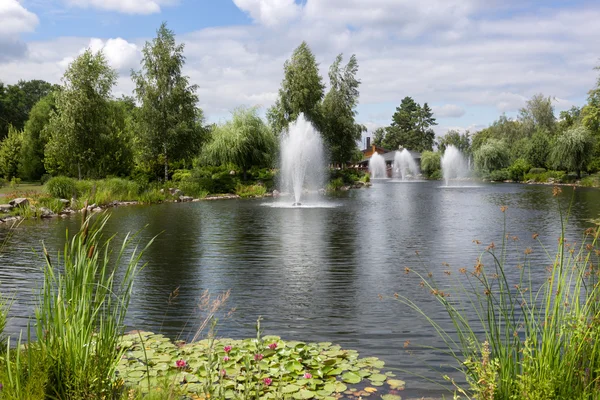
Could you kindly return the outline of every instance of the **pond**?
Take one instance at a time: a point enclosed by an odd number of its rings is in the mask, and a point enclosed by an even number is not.
[[[402,293],[420,303],[427,314],[443,324],[447,317],[415,278],[405,274],[405,267],[418,268],[425,264],[434,271],[472,267],[486,244],[502,241],[506,216],[507,232],[520,237],[520,249],[530,246],[534,249],[532,256],[540,265],[537,279],[541,280],[548,260],[530,236],[538,232],[543,243],[554,249],[561,227],[556,199],[552,195],[552,187],[514,184],[486,184],[476,188],[442,188],[439,182],[394,183],[374,182],[373,188],[346,192],[326,200],[321,207],[307,208],[273,207],[274,199],[212,201],[148,206],[131,206],[112,209],[107,232],[139,231],[142,242],[159,235],[144,257],[147,264],[137,281],[128,319],[130,327],[165,334],[173,338],[191,339],[203,318],[198,313],[198,299],[207,288],[214,295],[231,289],[231,295],[223,311],[236,308],[229,318],[222,312],[218,327],[218,336],[239,338],[255,336],[255,320],[262,315],[265,334],[278,335],[287,340],[329,341],[360,352],[362,356],[376,356],[385,361],[388,368],[406,371],[396,373],[408,382],[406,394],[439,395],[437,386],[411,374],[439,380],[441,371],[449,371],[448,360],[441,352],[421,349],[419,345],[436,346],[442,345],[427,322],[392,298],[394,293]],[[39,221],[25,221],[13,232],[1,254],[0,271],[1,292],[14,299],[8,331],[14,333],[26,328],[41,280],[41,241],[55,254],[63,246],[67,227],[72,232],[78,228],[79,217]],[[577,238],[600,213],[600,190],[564,187],[560,200],[565,208],[573,201],[567,230],[570,237]],[[169,294],[178,288],[179,296],[169,302]],[[9,230],[1,229],[0,239],[6,240]],[[500,206],[509,206],[505,214],[500,211]]]

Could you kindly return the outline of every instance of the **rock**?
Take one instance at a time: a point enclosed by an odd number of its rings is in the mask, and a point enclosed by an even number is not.
[[[92,210],[92,212],[101,212],[102,210],[102,208],[98,207],[94,207]]]
[[[164,192],[164,188],[161,188],[159,192],[162,194],[164,194],[165,190]]]
[[[182,194],[181,190],[176,188],[169,188],[169,193],[174,196],[178,196]]]
[[[48,208],[44,207],[42,207],[37,210],[41,213],[40,214],[41,218],[50,218],[55,216],[56,215],[53,211]]]
[[[339,189],[342,191],[347,191],[351,189],[351,187],[349,186],[343,186]]]
[[[236,175],[236,172],[233,170],[232,170],[228,173],[231,175]]]
[[[13,206],[9,204],[0,204],[0,212],[10,212],[13,208]]]
[[[202,200],[199,198],[195,198],[191,201],[194,202],[199,202]]]
[[[66,216],[74,213],[77,212],[70,208],[65,208],[59,213],[62,217],[63,215]]]
[[[59,199],[59,200],[63,205],[65,207],[69,206],[71,202],[69,200],[65,199]]]
[[[550,183],[554,183],[555,179],[553,178],[548,178],[547,182]]]
[[[189,196],[185,196],[181,195],[183,196],[179,196],[179,201],[182,202],[190,202],[194,200],[193,197]]]
[[[17,198],[10,201],[9,204],[14,207],[25,207],[29,205],[29,200],[26,198]]]
[[[273,190],[272,195],[275,198],[279,198],[280,196],[280,192],[277,190]]]

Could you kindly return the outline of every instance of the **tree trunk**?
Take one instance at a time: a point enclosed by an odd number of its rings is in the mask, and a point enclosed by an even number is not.
[[[168,180],[168,160],[167,156],[166,145],[164,147],[164,172],[165,176],[164,177],[166,183]]]
[[[581,179],[581,169],[577,169],[577,178],[578,180]]]
[[[247,172],[246,168],[243,168],[243,181],[246,182],[247,180]]]

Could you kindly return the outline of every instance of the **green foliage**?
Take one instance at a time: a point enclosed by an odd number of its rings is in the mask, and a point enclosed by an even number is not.
[[[523,159],[517,159],[511,165],[508,169],[509,175],[509,179],[515,181],[520,181],[524,180],[525,174],[531,169],[531,165],[527,161]]]
[[[532,181],[541,183],[548,182],[551,180],[561,183],[566,180],[566,174],[561,171],[546,171],[545,169],[537,168],[533,168],[527,173],[526,173],[523,180],[526,181]]]
[[[346,186],[343,179],[340,177],[332,180],[327,184],[326,190],[329,192],[333,192],[339,190],[343,187]]]
[[[241,198],[262,197],[265,195],[267,190],[265,186],[257,184],[255,185],[245,185],[238,183],[235,190],[235,194],[239,195]]]
[[[29,180],[39,180],[46,171],[44,167],[44,150],[48,140],[48,135],[45,129],[50,120],[52,113],[56,111],[55,102],[56,96],[53,92],[39,100],[33,107],[30,112],[29,117],[25,125],[23,143],[21,154],[20,174],[25,178]]]
[[[284,77],[279,90],[279,96],[275,103],[267,112],[268,121],[274,133],[278,135],[286,129],[290,123],[296,120],[301,113],[321,131],[321,119],[320,105],[324,95],[324,87],[314,55],[306,42],[302,42],[294,51],[290,59],[284,63]]]
[[[472,137],[472,149],[473,153],[483,145],[490,139],[502,140],[512,146],[518,142],[523,138],[527,136],[524,131],[522,123],[508,118],[504,115],[503,115],[489,127],[478,132]]]
[[[556,119],[554,115],[554,108],[552,104],[553,99],[540,94],[536,94],[526,103],[526,107],[520,110],[519,120],[521,121],[525,135],[530,136],[536,131],[545,131],[551,133],[551,134],[555,132],[556,124]]]
[[[367,182],[365,177],[369,177],[370,176],[363,171],[352,169],[331,169],[329,175],[329,181],[332,182],[339,179],[343,184],[339,187],[344,186],[348,186],[352,185],[356,182],[361,180]]]
[[[421,170],[424,175],[430,179],[437,179],[441,178],[441,154],[438,152],[426,151],[421,154]],[[439,171],[439,178],[436,178],[434,175]]]
[[[494,139],[490,139],[479,147],[474,154],[474,160],[477,169],[484,172],[486,171],[490,172],[495,170],[499,170],[509,166],[509,149],[504,141]]]
[[[8,130],[8,135],[0,144],[0,171],[4,177],[4,178],[9,180],[17,176],[21,158],[21,149],[23,141],[23,133],[10,126]]]
[[[577,177],[581,178],[581,170],[585,169],[587,165],[591,160],[594,143],[594,139],[585,127],[581,126],[570,130],[557,137],[551,152],[550,157],[551,162],[554,167],[577,172]]]
[[[545,168],[547,165],[550,152],[550,142],[548,138],[548,134],[543,131],[537,131],[532,137],[527,147],[526,148],[524,156],[525,160],[534,167],[539,168]]]
[[[139,137],[139,157],[145,162],[162,164],[164,169],[164,181],[168,180],[168,169],[171,162],[181,159],[189,159],[198,153],[204,132],[202,112],[196,106],[198,99],[196,93],[197,85],[190,85],[188,77],[181,74],[186,59],[183,54],[184,44],[176,44],[174,33],[163,23],[157,31],[157,37],[145,44],[143,51],[142,70],[131,74],[136,86],[135,92],[138,100],[141,104],[137,126]]]
[[[386,133],[383,142],[384,147],[395,150],[401,147],[420,152],[427,151],[431,151],[433,148],[435,133],[432,128],[437,123],[432,111],[426,102],[422,107],[411,98],[407,96],[402,101],[400,106],[396,108],[396,111],[392,117],[392,124],[386,128]]]
[[[70,199],[77,196],[78,194],[76,183],[74,179],[67,177],[61,176],[50,178],[45,185],[45,191],[55,198],[62,199]]]
[[[500,182],[505,181],[511,179],[511,175],[509,170],[505,168],[503,169],[490,171],[488,178],[492,181],[498,181]]]
[[[451,145],[458,149],[463,154],[468,156],[471,152],[470,133],[471,132],[467,131],[462,134],[455,130],[449,130],[439,141],[438,146],[438,150],[443,154],[448,146]]]
[[[63,78],[63,87],[56,95],[56,112],[52,113],[46,131],[49,137],[45,150],[44,164],[47,170],[53,174],[61,174],[80,177],[104,176],[111,171],[105,169],[111,165],[110,161],[104,161],[105,157],[112,161],[112,154],[106,152],[113,138],[111,127],[110,95],[117,78],[116,72],[111,68],[102,52],[95,54],[88,49],[68,66]]]
[[[247,171],[253,166],[269,166],[273,163],[277,146],[276,137],[258,115],[258,110],[254,108],[239,108],[234,111],[232,120],[216,127],[213,131],[210,140],[202,151],[201,159],[208,164],[215,165],[233,164],[241,169],[245,180],[247,180]]]
[[[358,89],[360,82],[356,77],[358,70],[358,62],[353,54],[345,67],[341,68],[342,57],[340,53],[330,68],[329,75],[331,88],[325,97],[322,106],[323,122],[322,127],[322,134],[331,156],[331,161],[341,165],[352,160],[354,154],[357,149],[356,143],[361,139],[362,132],[366,131],[366,127],[356,123],[355,119],[359,93]]]
[[[48,378],[47,395],[63,399],[110,398],[115,393],[115,370],[122,354],[118,347],[119,337],[123,334],[125,317],[142,253],[135,248],[131,251],[132,240],[128,235],[121,246],[113,253],[112,239],[102,239],[102,231],[108,219],[105,215],[93,224],[87,219],[80,230],[65,246],[62,256],[55,259],[50,257],[45,249],[46,266],[44,272],[44,281],[39,304],[36,310],[36,332],[47,369]]]
[[[373,138],[372,145],[382,147],[385,137],[386,133],[386,129],[383,127],[378,127],[373,133]]]

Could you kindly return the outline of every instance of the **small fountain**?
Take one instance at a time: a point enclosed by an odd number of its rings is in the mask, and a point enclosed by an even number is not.
[[[297,120],[290,125],[288,131],[281,134],[281,176],[282,190],[290,192],[293,196],[293,206],[302,206],[301,198],[305,189],[312,191],[316,191],[324,186],[325,178],[325,168],[326,164],[325,159],[323,142],[321,136],[311,123],[305,119],[304,115],[300,114]]]
[[[400,179],[403,181],[418,179],[417,178],[420,174],[419,168],[416,162],[409,151],[406,148],[401,151],[396,151],[395,154],[393,166],[393,179]]]
[[[369,170],[371,179],[380,179],[387,178],[387,169],[385,160],[383,156],[375,152],[369,160],[368,168]]]
[[[467,161],[464,156],[456,147],[449,145],[446,149],[441,159],[441,165],[443,177],[447,187],[449,184],[450,180],[469,178],[469,167]]]

